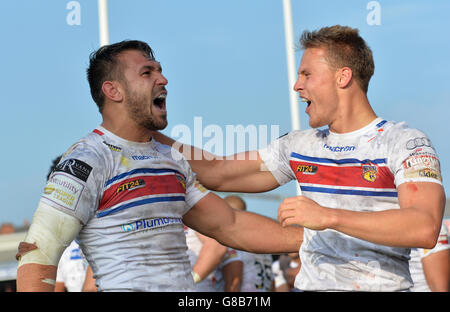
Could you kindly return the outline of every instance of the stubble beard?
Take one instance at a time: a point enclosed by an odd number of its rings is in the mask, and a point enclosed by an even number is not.
[[[131,118],[140,126],[144,128],[152,131],[161,130],[165,129],[168,123],[166,114],[156,117],[153,113],[153,104],[150,97],[145,95],[140,95],[136,92],[130,91],[128,88],[127,92],[128,96],[128,105],[127,107]],[[146,110],[148,104],[149,106],[150,114]]]

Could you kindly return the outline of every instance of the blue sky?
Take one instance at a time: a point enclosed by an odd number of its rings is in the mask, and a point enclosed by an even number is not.
[[[200,0],[108,0],[110,43],[132,38],[147,41],[153,48],[167,78],[169,125],[164,132],[170,135],[175,126],[184,125],[193,129],[194,117],[201,117],[203,126],[216,125],[224,129],[226,125],[279,125],[280,135],[291,129],[287,73],[282,0],[232,0],[222,1]],[[11,222],[19,226],[26,220],[30,221],[44,186],[47,172],[53,158],[62,153],[74,142],[91,131],[102,121],[91,98],[85,75],[89,54],[99,47],[97,0],[80,0],[80,25],[68,25],[66,16],[73,11],[65,8],[70,1],[62,0],[37,1],[33,0],[0,1],[0,26],[2,38],[0,83],[2,95],[0,122],[2,143],[0,186],[1,209],[0,222]],[[318,0],[314,1],[292,0],[294,39],[298,39],[304,30],[339,24],[358,28],[373,51],[376,69],[369,88],[369,99],[378,115],[388,120],[407,121],[409,125],[422,130],[430,137],[440,157],[444,186],[448,190],[450,147],[446,140],[449,134],[450,96],[449,80],[450,30],[450,4],[448,0],[421,1],[379,0],[381,25],[367,25],[368,0]],[[249,198],[249,210],[275,217],[279,202]],[[291,196],[295,195],[295,186],[293,182],[270,193]],[[303,104],[299,102],[301,128],[309,128]],[[296,51],[296,64],[300,61],[302,51]]]

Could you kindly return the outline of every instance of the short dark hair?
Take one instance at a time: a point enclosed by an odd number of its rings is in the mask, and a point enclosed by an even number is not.
[[[329,65],[337,69],[343,67],[348,67],[352,70],[353,76],[363,91],[367,93],[370,79],[374,72],[375,67],[372,52],[364,40],[359,34],[359,30],[346,26],[337,25],[329,27],[324,27],[315,31],[305,31],[300,38],[300,44],[302,49],[313,48],[327,48],[327,60]]]
[[[101,113],[102,111],[105,99],[102,89],[103,81],[114,80],[118,80],[122,78],[120,70],[119,71],[120,65],[117,61],[117,55],[127,50],[137,50],[142,52],[151,59],[154,59],[153,51],[147,43],[136,40],[125,40],[120,42],[103,46],[90,54],[89,61],[90,59],[89,66],[87,70],[87,77],[89,84],[92,98],[97,105]]]

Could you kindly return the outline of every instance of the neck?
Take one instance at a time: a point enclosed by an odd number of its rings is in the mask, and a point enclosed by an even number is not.
[[[373,110],[370,104],[366,95],[361,92],[356,93],[352,96],[347,96],[339,101],[339,115],[329,126],[330,131],[337,133],[346,133],[355,131],[364,127],[371,123],[377,116]]]
[[[134,120],[130,119],[127,112],[122,112],[117,110],[113,111],[109,109],[105,107],[102,113],[103,123],[102,121],[101,126],[116,135],[126,140],[134,142],[147,142],[151,139],[152,131],[143,127],[138,125]]]

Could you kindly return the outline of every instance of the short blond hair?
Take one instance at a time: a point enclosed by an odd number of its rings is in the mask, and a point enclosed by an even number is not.
[[[325,48],[327,51],[327,60],[330,66],[336,69],[344,67],[348,67],[352,70],[353,76],[358,84],[365,93],[367,94],[369,82],[374,72],[375,67],[372,52],[370,48],[359,34],[359,30],[348,26],[334,25],[336,26],[326,27],[313,31],[304,31],[300,39],[300,45],[302,49],[315,48]]]

